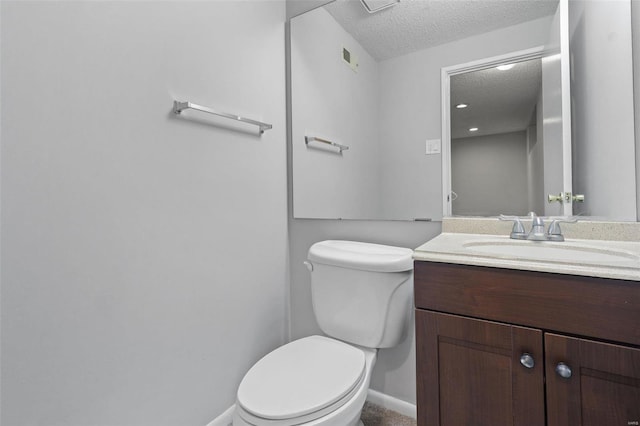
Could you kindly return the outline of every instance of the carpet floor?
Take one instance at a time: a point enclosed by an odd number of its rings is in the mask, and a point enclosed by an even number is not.
[[[377,405],[366,402],[362,412],[361,419],[365,426],[416,426],[417,424],[416,420],[398,413],[381,407]]]

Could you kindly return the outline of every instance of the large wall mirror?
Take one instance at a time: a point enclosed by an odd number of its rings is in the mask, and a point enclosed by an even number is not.
[[[634,153],[630,0],[589,2],[560,0],[504,1],[394,0],[390,6],[372,14],[360,0],[338,0],[290,19],[293,212],[295,218],[398,220],[440,220],[443,215],[495,216],[500,213],[523,214],[531,210],[547,215],[577,214],[615,220],[636,220],[636,178]],[[548,195],[563,195],[561,202],[548,203]],[[509,71],[500,71],[495,67],[502,64],[516,65]],[[579,194],[584,194],[585,202],[577,203],[571,198]],[[479,121],[492,115],[493,123]],[[467,108],[455,108],[466,102]]]

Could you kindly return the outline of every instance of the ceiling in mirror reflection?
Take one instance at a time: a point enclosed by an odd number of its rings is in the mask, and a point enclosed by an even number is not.
[[[377,60],[384,60],[420,50],[540,18],[553,15],[557,8],[558,0],[406,0],[402,0],[396,5],[373,14],[368,13],[359,0],[338,0],[325,6],[334,19],[355,38],[370,55]]]
[[[482,70],[451,76],[450,82],[451,88],[451,139],[502,133],[523,130],[536,123],[536,106],[541,89],[542,81],[542,68],[540,59],[515,63],[509,70],[500,70],[496,67],[492,67]],[[461,104],[468,105],[462,109],[456,107]],[[470,131],[471,128],[477,128],[477,131]]]

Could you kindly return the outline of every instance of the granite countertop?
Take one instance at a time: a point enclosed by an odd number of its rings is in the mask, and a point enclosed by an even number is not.
[[[640,239],[633,239],[640,226],[636,224],[609,225],[611,229],[622,229],[619,234],[600,229],[608,223],[596,224],[590,223],[581,225],[591,238],[568,238],[578,232],[565,232],[566,240],[562,242],[542,242],[515,240],[509,238],[510,226],[504,227],[504,223],[500,222],[496,225],[497,219],[482,219],[474,226],[473,222],[478,220],[456,218],[452,221],[443,220],[443,233],[414,250],[414,260],[536,271],[618,279],[640,281]],[[528,250],[533,249],[532,255],[517,255],[516,249]],[[592,238],[594,235],[618,238],[609,240]]]

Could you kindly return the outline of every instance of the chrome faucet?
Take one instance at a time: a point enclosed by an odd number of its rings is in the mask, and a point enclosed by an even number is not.
[[[521,218],[517,216],[510,216],[500,215],[498,220],[509,221],[513,221],[514,223],[510,236],[511,239],[538,241],[552,241],[559,242],[564,241],[564,237],[560,228],[560,223],[573,223],[577,222],[577,218],[563,219],[561,218],[553,220],[549,226],[546,232],[543,217],[537,216],[534,212],[530,212],[528,216],[532,221],[532,225],[530,231],[527,233],[521,221]]]

